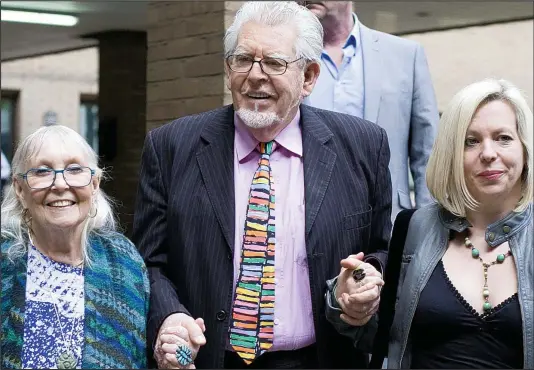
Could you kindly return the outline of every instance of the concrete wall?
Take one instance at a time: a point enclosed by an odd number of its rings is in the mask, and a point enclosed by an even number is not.
[[[89,48],[64,53],[5,62],[1,63],[1,89],[18,91],[17,131],[19,139],[28,135],[43,124],[43,115],[48,111],[53,111],[57,113],[58,123],[80,131],[79,124],[79,115],[80,99],[82,95],[98,95],[98,48]]]
[[[455,93],[468,84],[488,77],[494,77],[507,79],[519,87],[527,96],[527,100],[532,108],[534,95],[533,86],[534,82],[533,67],[534,21],[525,21],[459,29],[410,35],[405,37],[419,42],[424,46],[437,97],[439,109],[443,110]]]

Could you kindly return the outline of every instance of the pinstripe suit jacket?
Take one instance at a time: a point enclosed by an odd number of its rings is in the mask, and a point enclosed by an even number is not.
[[[233,107],[227,106],[205,113],[181,118],[147,133],[143,152],[133,234],[133,239],[147,263],[151,285],[151,297],[147,336],[151,347],[162,321],[171,313],[181,312],[205,319],[207,344],[201,348],[195,363],[198,368],[223,368],[232,297],[235,210],[233,165],[234,139]],[[367,362],[364,354],[355,350],[350,339],[339,334],[325,318],[325,282],[339,273],[341,259],[360,251],[368,253],[386,248],[390,233],[391,185],[388,167],[389,148],[385,131],[377,125],[352,116],[301,106],[305,195],[305,233],[314,321],[318,350],[318,367],[341,368],[365,367]],[[149,360],[154,355],[149,349]]]

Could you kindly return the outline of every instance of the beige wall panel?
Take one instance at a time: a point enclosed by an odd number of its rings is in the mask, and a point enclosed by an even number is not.
[[[1,63],[1,90],[15,90],[19,92],[17,125],[18,129],[19,139],[25,137],[43,124],[43,116],[48,111],[54,111],[57,115],[58,123],[72,128],[79,131],[79,108],[81,95],[98,95],[98,48],[89,48],[63,53],[6,62]]]

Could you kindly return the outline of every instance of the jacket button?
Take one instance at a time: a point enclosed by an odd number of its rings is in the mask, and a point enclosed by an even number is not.
[[[503,232],[507,234],[511,231],[511,229],[508,225],[504,225],[503,228]]]
[[[495,237],[495,234],[492,232],[491,231],[488,235],[488,239],[491,241],[494,241]]]
[[[220,310],[216,315],[216,319],[219,321],[224,321],[226,319],[227,315],[226,311],[222,310]]]

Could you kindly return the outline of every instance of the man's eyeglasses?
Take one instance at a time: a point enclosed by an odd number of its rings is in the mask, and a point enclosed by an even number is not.
[[[51,187],[54,183],[56,179],[56,175],[60,173],[62,174],[65,182],[69,187],[84,187],[90,184],[92,178],[95,174],[95,170],[88,167],[77,166],[73,166],[60,170],[56,170],[44,167],[42,168],[32,168],[22,175],[22,173],[18,175],[24,178],[28,185],[32,189],[43,189]]]
[[[288,62],[283,59],[279,58],[274,58],[270,57],[257,60],[251,57],[246,55],[235,54],[227,57],[226,59],[228,67],[233,71],[239,73],[247,73],[251,70],[254,63],[258,63],[261,69],[265,74],[272,75],[280,75],[285,73],[287,69],[289,64],[296,62],[302,59],[301,58]]]

